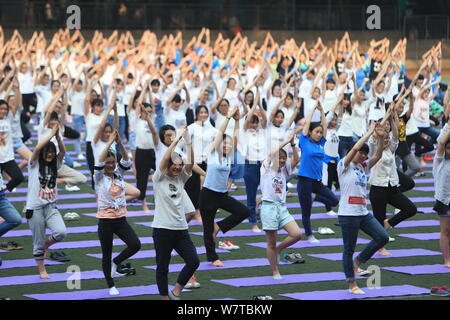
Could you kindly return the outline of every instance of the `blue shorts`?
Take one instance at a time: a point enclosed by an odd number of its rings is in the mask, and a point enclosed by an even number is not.
[[[443,203],[437,200],[436,201],[434,208],[433,206],[433,210],[434,210],[438,213],[439,217],[450,217],[450,206]]]
[[[13,143],[14,153],[15,153],[19,150],[23,148],[26,148],[26,146],[23,142],[21,138],[14,137],[13,139]]]
[[[281,229],[290,222],[295,221],[291,214],[289,212],[284,204],[277,202],[276,203],[272,202],[267,202],[265,201],[262,203],[260,216],[262,224],[262,229],[266,231],[277,231]]]
[[[232,164],[231,165],[231,170],[230,174],[229,179],[235,181],[244,177],[245,160],[242,156],[239,151],[238,151],[234,153],[234,159]]]

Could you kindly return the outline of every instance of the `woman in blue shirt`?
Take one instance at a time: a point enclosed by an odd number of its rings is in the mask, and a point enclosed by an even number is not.
[[[311,109],[306,119],[303,131],[301,135],[299,144],[301,151],[301,158],[300,167],[298,173],[298,179],[297,190],[300,203],[302,210],[302,221],[309,243],[321,243],[313,236],[310,219],[313,199],[311,194],[316,193],[315,200],[323,203],[329,207],[337,206],[339,201],[333,193],[326,187],[322,183],[322,163],[325,155],[324,146],[326,142],[327,125],[324,111],[319,101],[315,107]],[[321,123],[310,123],[316,108],[321,112]]]
[[[232,110],[230,110],[209,149],[209,153],[207,159],[207,169],[204,184],[200,194],[199,207],[202,220],[204,233],[203,233],[206,250],[207,260],[212,262],[215,267],[224,267],[215,250],[215,239],[219,231],[225,233],[239,224],[250,216],[250,211],[245,205],[227,194],[227,183],[230,173],[233,160],[233,156],[237,148],[237,139],[239,135],[239,121],[240,117],[238,108],[236,107]],[[214,220],[218,209],[223,209],[232,214],[216,224]],[[224,134],[229,122],[232,116],[236,122],[233,138]]]

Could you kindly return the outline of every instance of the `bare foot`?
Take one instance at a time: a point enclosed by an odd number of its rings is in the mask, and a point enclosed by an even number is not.
[[[384,248],[382,248],[379,250],[379,254],[383,256],[392,256],[392,255],[389,251]]]
[[[449,261],[445,263],[444,266],[445,267],[450,268],[450,261]]]
[[[41,279],[50,279],[50,278],[47,272],[45,271],[47,270],[41,270],[39,273]]]
[[[216,260],[212,262],[212,265],[218,267],[224,267],[224,265],[220,260]]]
[[[147,205],[148,204],[143,204],[143,210],[144,214],[150,214],[151,212]]]
[[[385,220],[384,221],[384,226],[385,230],[388,230],[392,228],[389,223],[387,219]]]
[[[214,223],[214,229],[212,237],[213,235],[213,240],[215,243],[217,235],[220,230],[220,228],[217,223]]]
[[[256,233],[260,233],[261,231],[261,230],[257,225],[253,225],[255,226],[252,226],[252,231]]]

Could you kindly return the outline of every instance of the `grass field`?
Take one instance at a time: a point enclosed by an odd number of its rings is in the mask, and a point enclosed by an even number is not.
[[[267,265],[247,268],[220,269],[209,271],[199,271],[195,274],[202,286],[184,294],[183,299],[196,300],[229,298],[238,299],[249,299],[254,295],[270,295],[277,299],[287,299],[278,295],[288,293],[346,289],[345,281],[334,281],[237,288],[212,282],[212,280],[249,277],[270,276],[271,272]],[[342,246],[295,249],[292,252],[301,252],[307,263],[299,265],[284,265],[280,267],[282,275],[329,272],[343,272],[340,260],[335,262],[309,256],[310,254],[342,252]],[[381,270],[381,287],[407,284],[424,288],[435,286],[450,286],[449,274],[410,275],[383,270]],[[395,235],[402,233],[426,233],[439,232],[439,226],[420,226],[411,228],[398,228],[389,232],[397,241],[388,244],[387,249],[425,249],[439,252],[439,240],[414,240]],[[50,273],[65,273],[69,265],[78,265],[82,271],[101,270],[101,260],[86,255],[101,252],[100,246],[91,248],[63,249],[64,252],[72,257],[72,261],[62,265],[48,266],[46,270]],[[0,295],[6,295],[14,299],[28,299],[24,294],[31,294],[69,291],[65,281],[47,283],[43,281],[37,284],[0,286]],[[226,238],[236,242],[242,249],[219,255],[225,264],[230,260],[257,258],[265,258],[265,249],[246,245],[246,243],[264,242],[266,237],[262,234],[249,237]],[[116,279],[117,288],[155,284],[155,271],[142,267],[155,265],[155,258],[129,260],[137,270],[137,275]],[[438,255],[370,260],[370,264],[377,265],[381,267],[443,264],[442,255]],[[32,244],[30,235],[24,237],[5,238],[1,240],[16,241],[24,245],[24,250],[0,253],[4,261],[18,259],[32,259]],[[62,214],[74,210],[81,216],[81,220],[76,222],[66,222],[67,227],[92,226],[97,225],[97,219],[82,214],[96,212],[95,208],[88,209],[60,210]],[[152,221],[152,216],[128,218],[129,222],[140,237],[151,237],[152,229],[135,223]],[[32,275],[37,274],[37,266],[22,268],[0,269],[0,281],[5,277]],[[332,236],[317,236],[318,239],[341,238],[340,228],[335,226],[337,219],[320,219],[312,221],[314,231],[320,226],[332,228],[337,233]],[[104,278],[81,281],[81,290],[105,289],[106,285]],[[65,241],[98,240],[97,233],[69,234]],[[95,198],[80,199],[59,200],[58,205],[89,203],[95,202]],[[410,220],[439,220],[435,213],[426,214],[419,213]],[[434,192],[413,191],[408,193],[407,197],[433,197]],[[437,299],[428,295],[406,296],[398,298],[382,298],[385,299]],[[160,299],[159,295],[141,295],[122,299]],[[204,246],[202,236],[190,235],[196,247]],[[178,273],[169,273],[169,284],[174,284]],[[83,185],[79,193],[93,193],[89,186]],[[434,203],[430,202],[416,203],[417,207],[432,207]],[[202,226],[190,226],[190,232],[202,232]],[[25,202],[12,202],[21,213]],[[26,196],[25,192],[9,195],[9,199]],[[150,250],[154,249],[152,244],[143,244],[141,250]],[[325,213],[324,207],[315,207],[313,213]],[[243,223],[235,229],[250,229],[249,223]],[[240,188],[232,195],[244,195],[245,189]],[[179,256],[172,258],[172,263],[183,263]],[[420,178],[432,178],[431,168],[427,168],[426,177]],[[292,214],[300,214],[300,208],[289,209]],[[141,210],[139,206],[128,206],[129,211]],[[432,186],[432,183],[418,183],[417,187]],[[297,197],[288,198],[288,202],[298,203]],[[17,230],[29,229],[26,224],[22,224]],[[120,251],[124,246],[115,246],[114,251]],[[365,288],[365,281],[360,280],[359,285]],[[148,196],[146,201],[153,202],[153,196]],[[69,151],[73,150],[72,144],[68,144]],[[224,217],[226,213],[222,212],[217,217]],[[361,238],[369,238],[364,234],[360,233]],[[204,253],[199,260],[205,261]],[[68,194],[62,189],[60,195]],[[361,250],[362,245],[358,245],[356,250]],[[26,189],[26,182],[20,186]],[[244,183],[240,182],[237,186],[242,187]],[[393,212],[393,208],[389,208],[387,212]],[[297,220],[301,227],[301,221]],[[317,299],[322,298],[318,294]]]

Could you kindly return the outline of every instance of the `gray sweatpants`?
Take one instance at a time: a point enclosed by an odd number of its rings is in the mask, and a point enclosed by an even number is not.
[[[414,154],[410,153],[409,154],[403,157],[401,157],[397,155],[396,158],[397,167],[400,168],[401,166],[401,161],[404,160],[408,168],[406,172],[405,173],[408,177],[412,177],[417,173],[419,172],[421,167],[419,162],[416,158]]]
[[[32,217],[28,221],[29,226],[32,233],[33,245],[33,255],[36,260],[44,260],[44,253],[45,243],[48,238],[46,236],[46,228],[50,229],[52,233],[50,237],[56,242],[63,241],[66,236],[66,227],[62,216],[56,208],[56,204],[52,203],[38,209],[34,209]]]

